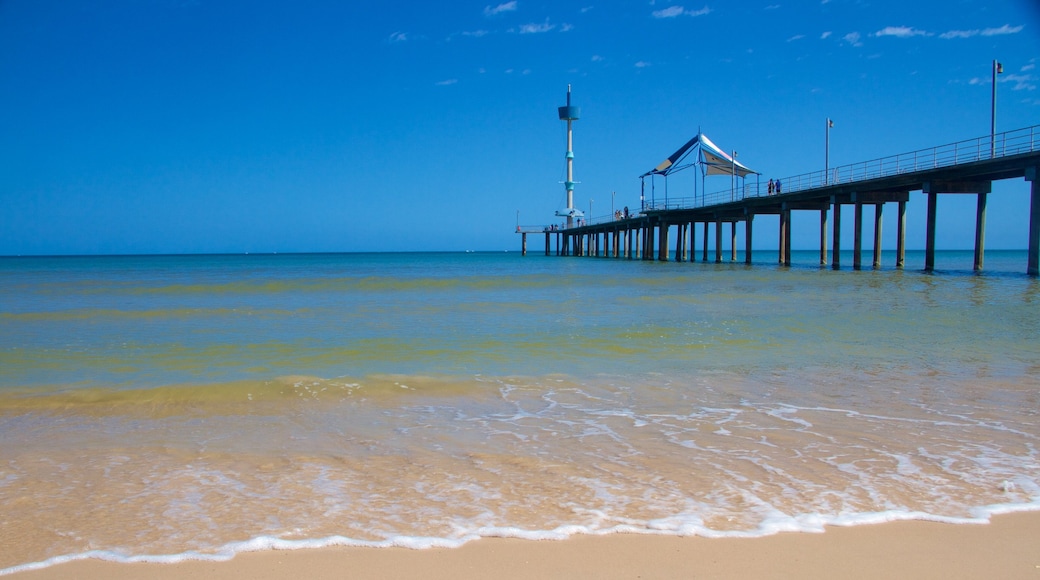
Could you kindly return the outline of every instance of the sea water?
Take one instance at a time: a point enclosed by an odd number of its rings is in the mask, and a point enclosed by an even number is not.
[[[881,270],[820,269],[817,253],[795,253],[795,267],[779,267],[762,251],[755,264],[655,262],[497,253],[2,258],[0,266],[0,574],[85,557],[130,561],[228,558],[243,550],[341,545],[449,547],[489,535],[539,539],[614,532],[742,537],[906,518],[980,524],[996,513],[1040,508],[1040,282],[1025,275],[1025,252],[989,252],[984,274],[971,273],[971,252],[939,253],[936,273],[921,273],[922,255],[911,252],[902,271],[886,253]]]

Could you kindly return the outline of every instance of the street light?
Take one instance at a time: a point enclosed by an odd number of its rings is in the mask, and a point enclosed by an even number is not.
[[[731,202],[735,200],[735,160],[737,156],[737,153],[734,149],[731,156]]]
[[[593,209],[592,211],[593,206],[593,202],[594,200],[590,198],[589,203],[590,208],[589,213],[589,219],[592,219],[593,215]],[[586,224],[589,224],[588,220],[586,220]]]
[[[616,192],[612,190],[611,205],[611,215],[612,219],[616,214],[615,209],[615,196]]]
[[[1002,74],[1003,70],[1002,64],[996,60],[992,60],[992,87],[991,110],[991,158],[993,158],[995,154],[995,140],[996,118],[996,101],[997,75]]]
[[[826,119],[825,140],[825,168],[824,183],[825,185],[829,183],[829,136],[830,128],[834,127],[833,121],[829,118]]]

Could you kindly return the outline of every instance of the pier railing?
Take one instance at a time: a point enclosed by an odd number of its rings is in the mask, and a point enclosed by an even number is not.
[[[777,194],[798,192],[836,185],[887,177],[906,173],[969,163],[1040,151],[1040,125],[1024,128],[929,148],[787,177],[780,178],[781,190]],[[769,195],[768,182],[759,181],[691,197],[671,198],[646,204],[644,209],[655,210],[697,208],[733,202],[752,197],[761,197]],[[590,220],[590,224],[611,220],[611,215],[603,219]]]

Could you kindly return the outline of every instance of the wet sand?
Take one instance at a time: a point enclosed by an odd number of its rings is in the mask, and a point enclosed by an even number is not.
[[[390,579],[422,578],[429,580],[465,578],[502,580],[526,578],[717,578],[722,579],[769,578],[833,579],[884,578],[946,579],[965,578],[1040,579],[1040,511],[996,516],[989,525],[958,525],[913,521],[851,527],[829,527],[825,533],[787,533],[752,539],[714,539],[620,534],[600,537],[579,536],[563,541],[531,541],[508,539],[483,539],[456,549],[411,550],[407,549],[335,548],[289,551],[272,551],[241,554],[229,562],[187,562],[176,564],[121,564],[92,560],[79,561],[9,576],[14,579],[35,580],[64,578],[97,579],[225,579],[373,578]]]

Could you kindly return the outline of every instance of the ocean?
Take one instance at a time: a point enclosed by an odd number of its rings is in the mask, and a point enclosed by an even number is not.
[[[940,252],[934,274],[922,273],[923,253],[908,252],[906,271],[893,269],[894,256],[886,253],[882,270],[820,269],[817,252],[795,252],[792,268],[775,265],[775,252],[761,251],[755,264],[671,263],[499,253],[443,253],[0,258],[0,575],[81,558],[133,561],[225,560],[242,551],[338,545],[452,547],[483,537],[561,539],[577,534],[629,533],[744,537],[909,519],[977,525],[997,513],[1040,509],[1040,283],[1025,275],[1025,251],[987,252],[985,273],[971,273],[971,252]]]

